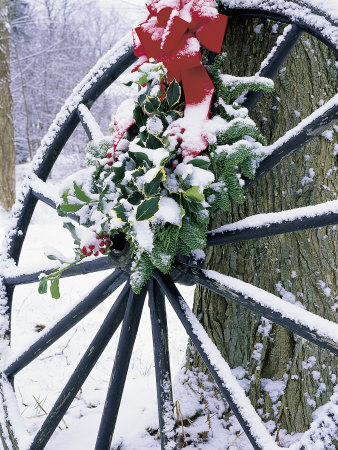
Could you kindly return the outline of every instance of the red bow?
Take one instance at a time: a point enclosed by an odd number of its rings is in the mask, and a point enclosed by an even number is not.
[[[185,99],[185,117],[174,122],[169,126],[174,134],[180,134],[179,130],[184,130],[183,141],[181,146],[183,158],[190,156],[195,157],[207,147],[208,142],[201,129],[205,120],[209,118],[209,113],[214,87],[210,78],[202,63],[200,45],[214,52],[220,53],[228,17],[219,14],[214,6],[214,0],[145,0],[149,13],[147,20],[133,30],[134,48],[135,55],[140,58],[142,63],[151,58],[163,63],[168,72],[167,77],[169,82],[174,79],[183,84]],[[129,122],[121,123],[117,116],[114,122],[114,160],[116,146],[126,130],[135,122],[131,113]]]
[[[168,72],[168,80],[170,81],[175,78],[178,82],[182,80],[186,105],[198,104],[210,98],[209,107],[214,89],[213,84],[207,72],[202,64],[200,49],[200,45],[214,52],[220,53],[228,17],[219,14],[214,6],[214,0],[147,0],[146,5],[150,13],[146,21],[134,29],[134,52],[136,56],[141,57],[153,58],[158,62],[163,62]]]

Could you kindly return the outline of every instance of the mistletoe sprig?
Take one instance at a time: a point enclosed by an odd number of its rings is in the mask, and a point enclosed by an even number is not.
[[[210,215],[218,209],[229,210],[231,200],[242,204],[245,199],[243,187],[245,178],[253,178],[258,164],[264,153],[264,140],[255,124],[248,116],[248,111],[233,101],[247,89],[272,90],[272,80],[256,77],[248,77],[244,79],[221,75],[220,68],[225,55],[216,58],[213,68],[213,79],[216,89],[215,117],[205,124],[209,145],[207,149],[194,158],[182,156],[181,146],[185,137],[183,128],[173,133],[173,124],[184,115],[184,96],[180,84],[174,80],[169,83],[162,63],[149,62],[144,64],[125,81],[127,85],[135,84],[139,86],[138,99],[132,104],[133,126],[128,129],[114,152],[112,136],[108,136],[89,143],[87,147],[87,162],[89,167],[63,191],[58,211],[60,215],[77,214],[79,227],[65,221],[65,226],[71,232],[76,245],[74,261],[68,264],[62,262],[61,269],[40,279],[40,292],[45,292],[50,281],[52,297],[59,297],[58,281],[63,271],[87,257],[116,253],[116,236],[123,236],[130,247],[131,265],[131,286],[135,293],[139,293],[156,268],[165,273],[171,273],[177,255],[187,255],[194,251],[203,249],[206,243],[206,233]]]

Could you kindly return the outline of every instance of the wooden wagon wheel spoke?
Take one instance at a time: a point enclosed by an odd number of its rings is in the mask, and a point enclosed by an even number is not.
[[[337,120],[338,112],[338,93],[334,97],[309,116],[301,121],[297,126],[287,132],[274,143],[267,147],[268,156],[262,161],[255,174],[255,178],[252,180],[247,180],[245,184],[246,188],[253,184],[269,172],[284,159],[307,144],[313,139],[335,124]]]
[[[140,321],[144,302],[146,294],[146,288],[144,288],[140,295],[136,295],[131,291],[129,295],[127,306],[124,318],[118,346],[107,394],[99,429],[96,442],[95,450],[110,450],[111,442],[113,435],[128,370],[130,360]]]
[[[39,270],[34,269],[34,272],[30,273],[30,268],[26,267],[13,269],[9,271],[4,270],[4,281],[7,286],[14,286],[38,282],[41,273],[48,275],[57,270],[57,267],[49,268],[51,267],[42,266]],[[83,261],[78,264],[71,267],[66,271],[63,272],[60,277],[63,278],[87,274],[112,269],[112,263],[108,256],[103,256],[95,260]]]
[[[334,200],[316,205],[288,210],[276,213],[260,214],[250,216],[240,221],[223,226],[218,229],[209,231],[207,239],[207,246],[222,245],[228,243],[239,242],[297,231],[338,224],[338,200]]]
[[[290,52],[291,52],[303,33],[302,29],[296,25],[291,25],[284,31],[280,44],[277,39],[277,45],[273,48],[269,54],[264,60],[259,71],[256,75],[269,78],[273,78],[284,62]],[[262,94],[262,91],[252,91],[248,92],[242,105],[250,110],[255,106]]]
[[[167,322],[164,298],[163,294],[157,283],[152,280],[148,282],[149,304],[151,319],[153,340],[154,358],[156,379],[158,411],[161,440],[161,446],[166,449],[170,444],[174,449],[175,440],[176,436],[174,431],[176,422],[173,412],[174,408],[173,402],[171,376],[169,356],[168,337]]]
[[[4,372],[7,377],[11,378],[35,359],[88,314],[101,303],[119,287],[126,279],[126,275],[118,269],[98,285],[81,301],[67,314],[53,326],[25,351],[21,355],[17,356],[13,362],[6,368]]]
[[[212,270],[202,270],[179,263],[179,269],[184,275],[200,285],[220,295],[233,302],[245,307],[255,313],[263,316],[281,326],[314,343],[319,346],[327,349],[333,353],[338,355],[338,324],[332,322],[317,315],[285,301],[274,295],[254,286],[237,279],[224,275]]]
[[[43,449],[71,404],[83,384],[119,326],[123,319],[130,290],[129,284],[127,284],[122,291],[114,304],[111,308],[97,333],[86,351],[74,371],[39,430],[34,437],[33,441],[29,448],[31,450],[36,450]]]
[[[229,405],[246,434],[255,449],[273,449],[278,448],[273,439],[267,431],[258,415],[245,394],[243,389],[232,374],[228,365],[213,342],[211,340],[204,329],[183,299],[174,283],[170,277],[161,273],[156,270],[155,277],[161,288],[171,304],[197,350],[211,374],[223,396]]]

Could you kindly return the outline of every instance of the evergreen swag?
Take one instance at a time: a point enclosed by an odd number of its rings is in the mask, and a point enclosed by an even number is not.
[[[230,200],[242,204],[245,200],[242,177],[253,178],[259,161],[264,154],[265,141],[254,122],[248,116],[248,111],[234,101],[247,90],[257,90],[272,91],[273,81],[260,77],[237,77],[221,74],[220,68],[226,55],[216,56],[211,73],[215,87],[215,97],[210,124],[221,123],[221,129],[216,127],[208,135],[209,147],[195,158],[186,158],[182,161],[181,145],[183,134],[172,135],[167,129],[172,122],[184,115],[184,95],[180,85],[175,80],[168,84],[162,63],[148,62],[139,67],[137,72],[130,74],[126,85],[139,84],[139,94],[132,113],[136,123],[127,132],[117,148],[114,162],[111,136],[89,142],[87,149],[87,162],[89,167],[80,173],[64,191],[58,211],[63,217],[68,213],[77,214],[80,228],[65,220],[64,227],[70,231],[77,245],[75,261],[68,263],[61,258],[49,254],[49,259],[58,259],[62,264],[60,270],[40,277],[39,293],[46,293],[48,280],[53,298],[59,298],[59,278],[64,270],[91,255],[114,254],[114,236],[123,234],[130,246],[131,266],[131,287],[138,294],[156,267],[165,274],[172,270],[176,255],[186,255],[205,246],[207,226],[211,215],[218,209],[229,210]]]

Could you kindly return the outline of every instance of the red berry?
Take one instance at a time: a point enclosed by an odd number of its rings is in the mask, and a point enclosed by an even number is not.
[[[99,255],[99,251],[96,251],[94,254],[95,258],[96,257]],[[103,249],[102,248],[102,250],[103,250]]]
[[[113,160],[112,162],[111,160],[107,162],[108,167],[109,166],[112,166],[113,162]]]
[[[99,252],[103,254],[105,251],[105,249],[101,248],[100,247]]]
[[[95,246],[93,245],[89,245],[89,249],[94,250],[95,248]]]
[[[180,137],[178,137],[177,140],[178,143],[181,143],[182,142],[182,138]]]
[[[104,243],[104,245],[108,247],[110,245],[110,241],[109,240],[105,240]]]
[[[105,245],[103,241],[102,240],[99,242],[99,246],[102,247]]]
[[[102,238],[98,235],[96,235],[96,239],[98,239],[98,240]]]
[[[87,250],[85,246],[82,248],[82,253],[85,255],[87,255]]]
[[[109,235],[105,234],[103,236],[104,241],[105,240],[109,239]]]
[[[107,158],[111,158],[112,157],[112,153],[108,152],[107,154]]]
[[[91,256],[93,254],[92,251],[88,251],[90,252],[87,252],[87,256]]]
[[[185,132],[185,128],[181,128],[180,132],[183,133]]]

